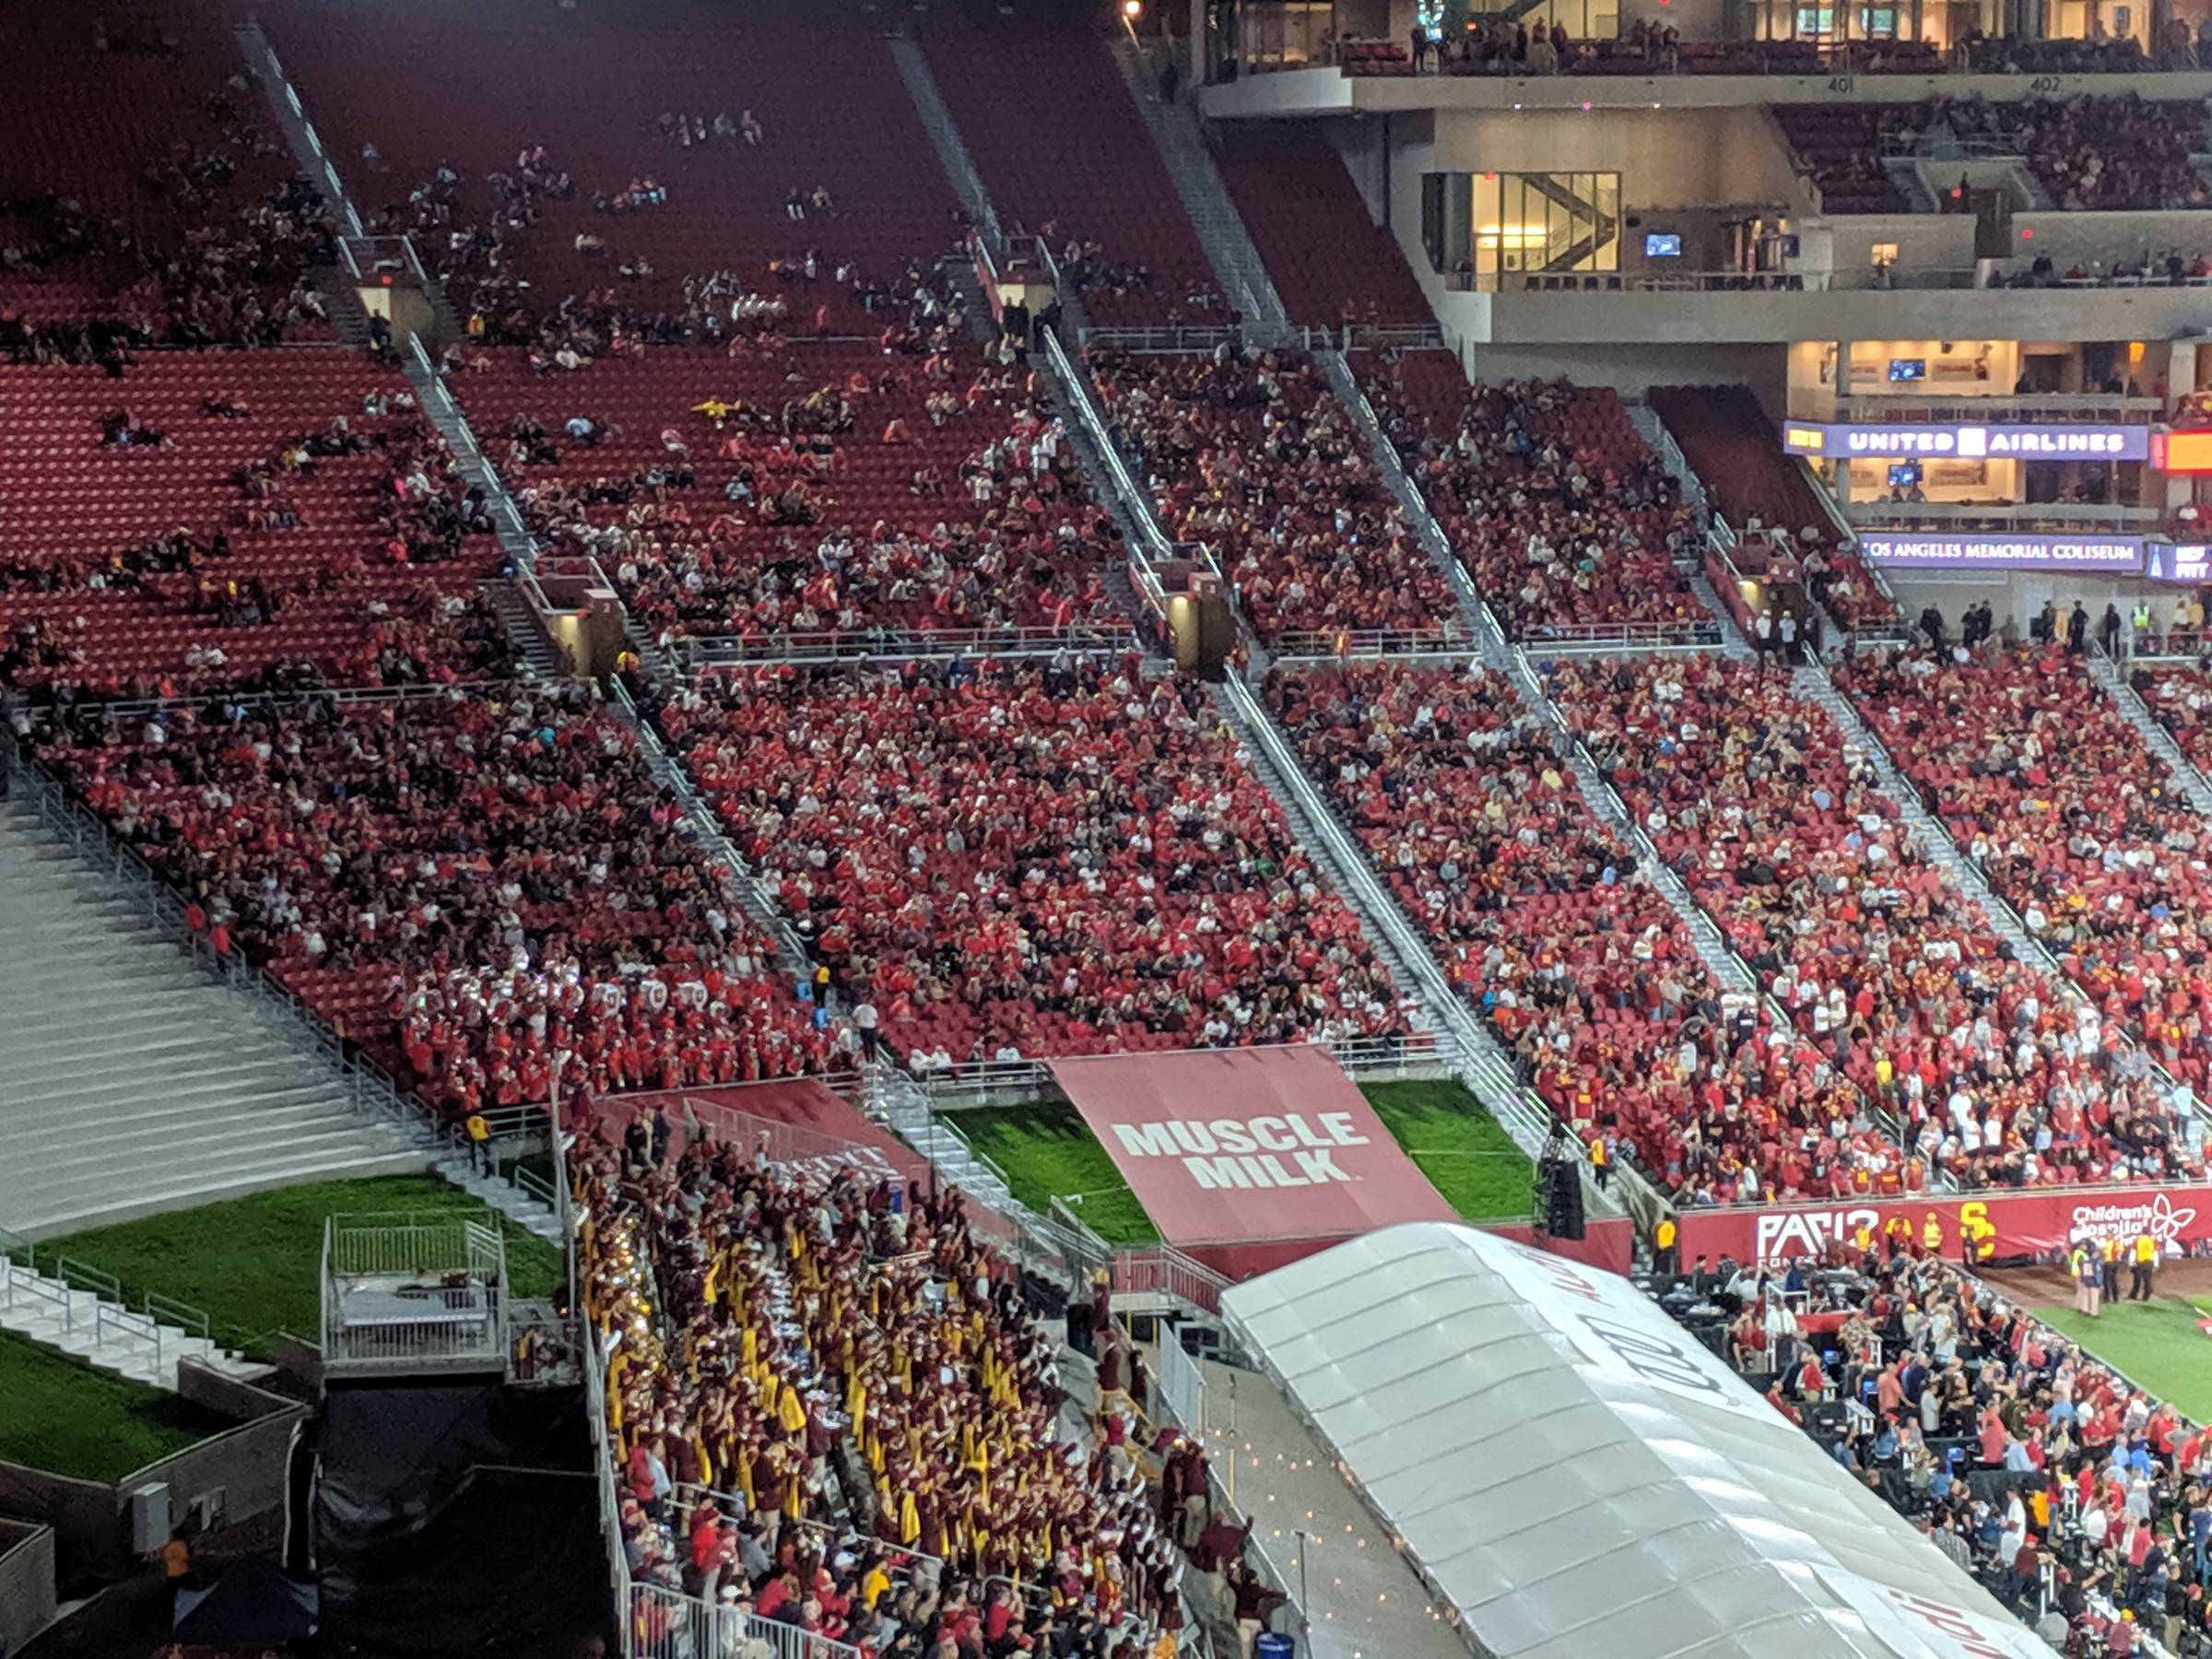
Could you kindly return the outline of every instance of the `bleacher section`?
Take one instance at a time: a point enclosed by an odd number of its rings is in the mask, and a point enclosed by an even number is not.
[[[292,304],[295,285],[327,252],[320,206],[289,188],[295,171],[226,28],[169,5],[117,7],[9,6],[0,18],[0,58],[9,65],[10,96],[0,103],[0,352],[7,348],[10,318],[37,323],[100,319],[126,322],[159,339],[316,337],[326,333],[318,315]]]
[[[883,43],[880,25],[830,11],[765,8],[736,15],[669,9],[661,16],[507,6],[454,9],[418,3],[342,18],[322,10],[269,25],[276,48],[330,143],[348,189],[367,219],[414,231],[426,265],[459,275],[448,296],[464,313],[475,303],[500,325],[511,311],[543,318],[571,296],[608,295],[637,316],[703,316],[685,280],[732,272],[731,295],[783,299],[786,332],[871,335],[881,326],[866,307],[865,289],[898,285],[910,265],[954,251],[961,241],[955,203]],[[496,180],[519,181],[524,156],[534,176],[569,179],[565,193],[533,192],[526,210]],[[406,75],[364,76],[398,32],[411,41]],[[450,207],[408,197],[450,169]],[[617,206],[632,186],[665,198]],[[824,76],[834,71],[837,96],[825,96]],[[745,135],[747,112],[758,127],[757,144]],[[623,275],[642,259],[652,275]]]
[[[1749,388],[1736,384],[1689,387],[1652,387],[1648,398],[1725,522],[1739,535],[1757,529],[1784,533],[1806,554],[1817,547],[1819,570],[1808,570],[1807,585],[1844,629],[1898,622],[1896,605],[1841,537],[1800,464],[1783,453],[1781,434]]]
[[[1434,314],[1387,225],[1376,225],[1338,153],[1324,138],[1300,132],[1282,134],[1240,123],[1220,135],[1215,150],[1219,171],[1293,323],[1327,327],[1351,322],[1417,327],[1432,325]]]
[[[140,695],[308,677],[340,685],[385,685],[472,677],[504,665],[505,640],[476,602],[477,582],[500,569],[500,553],[399,374],[335,347],[251,353],[149,355],[115,379],[90,368],[0,365],[0,677],[25,688],[69,683]]]
[[[1633,427],[1617,394],[1608,388],[1529,382],[1469,386],[1453,353],[1419,350],[1394,358],[1359,357],[1356,369],[1378,417],[1465,569],[1512,637],[1534,640],[1600,637],[1630,629],[1654,636],[1704,626],[1709,617],[1675,566],[1696,548],[1694,518],[1673,479]]]
[[[1006,228],[1042,236],[1094,324],[1115,326],[1164,323],[1220,324],[1229,312],[1203,248],[1102,39],[1085,28],[1025,10],[1010,17],[989,6],[934,11],[919,30],[936,80]]]
[[[577,374],[537,374],[518,351],[487,353],[457,388],[506,483],[539,531],[595,554],[638,622],[656,634],[849,641],[883,629],[918,639],[969,631],[1126,625],[1102,586],[1100,564],[1115,556],[1116,531],[1089,496],[1057,424],[1016,371],[980,364],[958,327],[889,354],[875,344],[740,357],[689,348],[598,361]],[[571,438],[566,423],[580,415],[593,424],[589,439]]]

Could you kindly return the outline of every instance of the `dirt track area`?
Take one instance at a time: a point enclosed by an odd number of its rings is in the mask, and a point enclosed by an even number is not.
[[[2025,1307],[2066,1306],[2072,1303],[2075,1287],[2062,1268],[2054,1265],[1985,1271],[1981,1277]],[[2212,1297],[2212,1260],[2186,1259],[2161,1263],[2154,1278],[2153,1292],[2155,1297],[2191,1300]],[[2124,1295],[2129,1283],[2124,1263],[2120,1276]]]

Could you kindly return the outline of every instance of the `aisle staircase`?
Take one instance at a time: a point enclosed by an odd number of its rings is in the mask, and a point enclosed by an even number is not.
[[[292,1030],[290,1016],[220,983],[180,950],[156,918],[150,891],[91,865],[19,785],[0,814],[0,995],[9,1009],[10,1032],[0,1058],[0,1226],[31,1238],[244,1194],[308,1179],[422,1170],[429,1148],[403,1124],[361,1109],[353,1085]]]
[[[1291,334],[1288,313],[1213,159],[1194,105],[1162,100],[1142,53],[1129,40],[1117,36],[1112,46],[1116,64],[1225,294],[1243,317],[1245,339],[1261,344],[1277,344]]]
[[[2212,815],[2212,786],[2194,764],[2186,756],[2167,728],[2158,720],[2131,684],[2123,665],[2115,664],[2100,646],[2092,646],[2088,659],[2090,675],[2108,692],[2119,712],[2141,734],[2147,747],[2160,759],[2190,803],[2201,813]]]

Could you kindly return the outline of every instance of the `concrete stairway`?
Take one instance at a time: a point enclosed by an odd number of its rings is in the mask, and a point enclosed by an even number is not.
[[[204,1331],[184,1329],[147,1312],[129,1309],[69,1263],[43,1257],[36,1267],[16,1259],[0,1259],[0,1329],[26,1337],[127,1380],[174,1392],[178,1362],[189,1358],[231,1376],[252,1378],[269,1369],[219,1347]]]
[[[1332,390],[1360,429],[1371,460],[1437,570],[1447,581],[1457,602],[1462,625],[1489,665],[1502,667],[1511,653],[1501,625],[1453,551],[1445,534],[1401,460],[1344,353],[1333,351],[1316,354]]]
[[[2021,959],[2044,969],[2059,984],[2066,983],[2055,959],[2028,931],[2013,907],[1989,887],[1977,867],[1959,848],[1945,826],[1928,810],[1916,787],[1899,771],[1886,747],[1820,665],[1802,665],[1794,670],[1793,686],[1799,695],[1824,710],[1834,720],[1848,744],[1869,759],[1884,793],[1898,805],[1902,818],[1927,855],[1941,867],[1952,883],[1981,910],[1986,922]]]
[[[429,1151],[394,1122],[355,1112],[347,1082],[288,1028],[290,1017],[211,980],[159,932],[140,896],[118,878],[95,870],[21,798],[0,810],[0,994],[10,1013],[0,1062],[0,1227],[33,1238],[314,1179],[423,1169]]]
[[[1225,293],[1245,319],[1244,333],[1250,341],[1271,342],[1287,336],[1290,326],[1287,312],[1214,161],[1193,106],[1161,101],[1141,53],[1124,38],[1116,36],[1112,47],[1118,67]]]
[[[2161,760],[2180,789],[2200,813],[2212,814],[2212,786],[2183,751],[2170,732],[2160,724],[2128,680],[2124,672],[2099,647],[2092,647],[2088,659],[2090,676],[2107,691],[2120,713],[2141,733],[2147,747]]]
[[[558,1248],[564,1248],[564,1237],[555,1207],[538,1192],[524,1187],[501,1175],[488,1174],[477,1167],[466,1155],[455,1153],[441,1159],[433,1166],[433,1171],[514,1221],[535,1236]]]

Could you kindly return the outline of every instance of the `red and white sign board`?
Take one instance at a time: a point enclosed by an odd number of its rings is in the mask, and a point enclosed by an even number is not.
[[[1053,1072],[1167,1241],[1181,1246],[1338,1239],[1404,1222],[1456,1218],[1326,1050],[1315,1045],[1061,1059],[1052,1063]]]
[[[1867,1200],[1765,1208],[1684,1209],[1679,1214],[1679,1256],[1686,1266],[1701,1255],[1715,1261],[1724,1254],[1739,1262],[1778,1263],[1798,1256],[1823,1256],[1833,1244],[1849,1241],[1863,1224],[1879,1244],[1888,1221],[1900,1215],[1910,1226],[1912,1243],[1920,1244],[1925,1221],[1933,1214],[1940,1232],[1942,1253],[1956,1260],[1962,1231],[1970,1222],[1986,1222],[1995,1229],[1994,1253],[2004,1256],[2063,1248],[2077,1231],[2096,1240],[2131,1241],[2147,1229],[2160,1246],[2174,1251],[2212,1236],[2212,1185],[2142,1183],[2129,1186],[2066,1189],[2012,1194],[1921,1195],[1900,1200]]]

